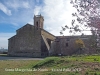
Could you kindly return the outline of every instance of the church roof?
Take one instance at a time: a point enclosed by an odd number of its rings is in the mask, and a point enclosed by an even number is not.
[[[54,35],[47,31],[43,29],[40,29],[51,35],[55,37]]]

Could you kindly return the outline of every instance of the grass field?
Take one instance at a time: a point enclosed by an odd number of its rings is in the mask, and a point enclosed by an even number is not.
[[[0,60],[0,75],[100,75],[100,56],[98,55],[92,55],[90,56],[86,55],[82,55],[78,56],[72,55],[74,56],[70,56],[54,57],[48,57],[43,60]]]

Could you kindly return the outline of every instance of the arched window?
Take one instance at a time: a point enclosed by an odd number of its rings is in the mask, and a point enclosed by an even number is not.
[[[38,31],[38,20],[36,23],[36,28]]]
[[[38,28],[38,22],[37,20],[36,25]]]

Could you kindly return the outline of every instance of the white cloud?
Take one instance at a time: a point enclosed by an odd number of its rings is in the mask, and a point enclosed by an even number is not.
[[[44,0],[44,3],[45,5],[41,11],[43,12],[43,14],[45,21],[44,19],[45,24],[44,22],[46,30],[50,29],[48,30],[55,35],[60,35],[60,33],[59,33],[61,29],[61,26],[63,26],[67,24],[67,25],[71,25],[72,15],[71,15],[74,9],[74,7],[73,9],[71,5],[70,4],[70,0],[49,0],[51,1],[47,0]],[[66,36],[68,33],[69,32],[66,32]],[[50,28],[51,29],[48,28],[49,26]]]
[[[25,8],[30,8],[30,6],[28,2],[22,2],[22,6]]]
[[[39,6],[35,6],[34,10],[34,14],[38,15],[41,11],[41,7]]]
[[[11,10],[8,9],[4,4],[0,3],[0,10],[4,12],[6,14],[10,16],[11,14],[12,16]]]
[[[25,9],[31,8],[30,3],[29,5],[29,1],[19,0],[11,0],[13,1],[8,1],[4,3],[10,8],[14,8],[12,9],[18,10],[20,8],[27,8]]]
[[[63,29],[61,27],[66,25],[70,26],[71,24],[72,18],[73,20],[72,13],[76,11],[76,9],[72,7],[71,3],[70,5],[70,0],[44,0],[44,6],[43,7],[37,6],[34,11],[36,11],[33,13],[37,14],[42,13],[42,14],[44,17],[44,28],[51,33],[57,36],[60,35],[60,31]],[[69,30],[66,30],[64,33],[64,35],[70,35]],[[78,32],[76,35],[79,34]]]
[[[16,34],[14,33],[0,33],[0,49],[2,47],[6,49],[8,49],[8,39]]]

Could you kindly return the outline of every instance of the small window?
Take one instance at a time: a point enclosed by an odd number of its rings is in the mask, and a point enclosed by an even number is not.
[[[38,22],[36,22],[36,27],[38,31]]]
[[[66,47],[68,47],[68,43],[66,43]]]
[[[36,24],[38,28],[38,20],[36,23]]]

